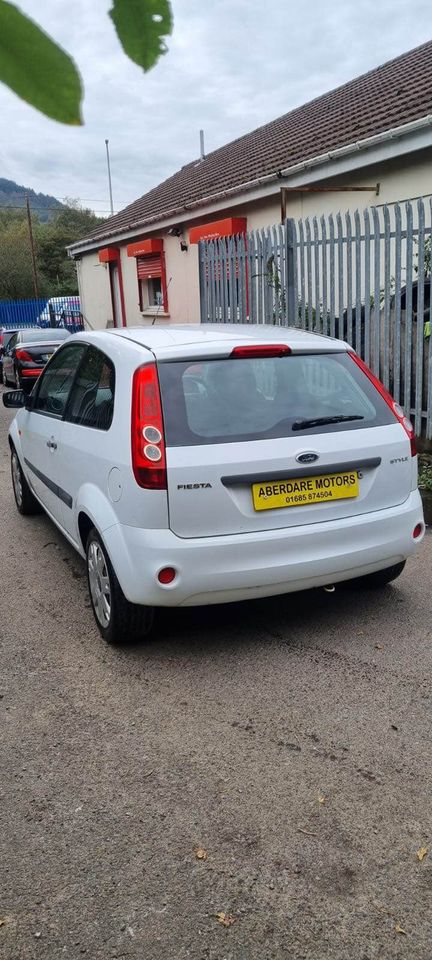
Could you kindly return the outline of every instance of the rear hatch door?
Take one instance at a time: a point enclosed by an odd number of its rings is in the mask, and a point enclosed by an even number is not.
[[[381,395],[346,352],[237,359],[188,360],[158,364],[165,426],[170,527],[180,538],[213,536],[277,529],[356,516],[401,504],[410,494],[412,477],[410,443],[406,433]]]

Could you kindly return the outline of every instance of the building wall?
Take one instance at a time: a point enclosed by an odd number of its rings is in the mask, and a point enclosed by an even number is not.
[[[308,216],[327,216],[332,213],[360,210],[373,206],[432,195],[432,149],[421,157],[406,157],[340,177],[337,181],[322,181],[321,185],[348,186],[371,186],[371,191],[294,192],[290,195],[287,204],[287,216],[297,219]],[[157,236],[163,237],[165,254],[168,289],[169,317],[158,315],[156,323],[187,323],[200,322],[198,245],[188,243],[188,230],[186,225],[184,238],[188,244],[188,251],[181,251],[179,238],[171,236],[166,232],[158,232]],[[97,252],[83,255],[78,271],[80,291],[85,314],[95,327],[105,327],[112,313],[108,270],[98,262]],[[247,217],[247,230],[260,229],[281,222],[280,189],[272,196],[252,202],[240,202],[205,219],[219,220],[226,216]],[[140,312],[135,259],[126,255],[126,242],[122,247],[121,257],[127,325],[145,325],[153,322],[153,316]],[[190,225],[200,223],[196,216]],[[378,196],[375,189],[378,182],[379,186]]]
[[[108,266],[99,262],[97,252],[92,251],[76,261],[79,292],[81,301],[81,308],[84,316],[94,329],[106,328],[108,324],[112,323],[112,307],[110,286]]]
[[[309,216],[327,216],[332,213],[360,210],[373,206],[378,206],[411,200],[432,194],[432,149],[423,158],[404,157],[378,166],[366,167],[361,171],[354,174],[347,174],[335,181],[323,181],[322,185],[349,186],[368,186],[375,187],[379,184],[378,196],[376,190],[356,192],[348,192],[342,191],[293,193],[287,204],[287,216],[297,219]]]
[[[127,256],[126,243],[120,247],[121,253],[121,262],[126,318],[127,326],[132,326],[141,325],[142,320],[141,316],[139,300],[139,290],[138,286],[136,262],[135,258]]]

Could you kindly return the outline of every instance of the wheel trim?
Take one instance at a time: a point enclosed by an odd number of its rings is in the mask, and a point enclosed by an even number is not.
[[[103,628],[107,628],[109,624],[111,616],[111,586],[105,557],[102,548],[98,542],[92,541],[89,546],[87,559],[89,586],[94,610],[97,620]]]
[[[16,370],[15,373],[15,382],[17,389],[20,389],[20,380],[18,370]]]
[[[18,505],[22,507],[23,495],[23,491],[21,474],[21,470],[16,452],[12,456],[11,467],[12,465],[12,479],[15,497]]]

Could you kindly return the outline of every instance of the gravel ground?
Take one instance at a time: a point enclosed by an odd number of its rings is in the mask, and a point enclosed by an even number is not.
[[[15,510],[10,483],[6,431],[9,413],[1,406],[0,510],[3,521],[0,604],[1,642],[0,701],[1,758],[0,789],[0,957],[4,960],[49,960],[63,958],[161,960],[430,960],[432,954],[431,690],[432,534],[396,584],[377,593],[337,590],[333,596],[320,592],[222,607],[161,613],[153,639],[120,651],[105,646],[94,625],[88,602],[83,564],[45,516],[22,519]],[[416,856],[421,847],[431,848],[421,861]]]

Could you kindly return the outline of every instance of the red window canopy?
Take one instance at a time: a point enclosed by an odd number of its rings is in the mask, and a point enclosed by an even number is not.
[[[149,239],[144,239],[140,241],[132,243],[127,246],[127,253],[128,257],[134,257],[147,256],[156,254],[160,255],[163,251],[163,239],[151,238]]]
[[[98,253],[99,263],[105,263],[116,262],[119,260],[120,254],[119,248],[115,247],[105,247],[107,248],[100,249]]]
[[[201,240],[210,240],[222,237],[245,233],[246,231],[246,218],[227,218],[220,220],[190,228],[189,233],[189,243],[197,243]]]

